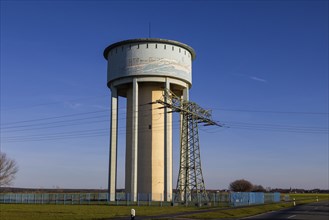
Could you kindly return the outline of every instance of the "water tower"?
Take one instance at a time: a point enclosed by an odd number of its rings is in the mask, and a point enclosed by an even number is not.
[[[108,60],[107,85],[111,91],[110,149],[109,180],[109,189],[110,201],[114,201],[115,197],[117,177],[117,155],[118,125],[118,96],[125,97],[127,101],[126,126],[126,147],[125,170],[125,191],[129,194],[132,201],[137,201],[137,194],[149,195],[152,200],[159,201],[172,201],[172,117],[169,109],[159,104],[149,105],[162,97],[164,91],[169,89],[185,100],[189,100],[189,90],[192,84],[192,62],[195,57],[195,52],[190,46],[176,41],[154,38],[143,38],[122,41],[110,45],[104,51],[104,57]]]

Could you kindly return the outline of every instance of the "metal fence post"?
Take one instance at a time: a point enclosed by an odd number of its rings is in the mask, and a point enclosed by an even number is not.
[[[160,204],[162,208],[162,197],[163,199],[162,194],[161,192],[160,197]]]
[[[151,204],[151,193],[149,193],[148,196],[148,203],[150,207]]]
[[[126,203],[128,207],[129,205],[129,193],[127,193],[125,194],[126,198]]]

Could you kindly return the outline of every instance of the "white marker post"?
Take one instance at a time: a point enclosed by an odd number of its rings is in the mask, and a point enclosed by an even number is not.
[[[293,205],[296,206],[295,198],[293,198]]]
[[[134,220],[135,216],[135,209],[131,209],[131,220]]]

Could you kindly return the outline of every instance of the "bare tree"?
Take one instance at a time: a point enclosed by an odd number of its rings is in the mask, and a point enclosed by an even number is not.
[[[251,191],[254,192],[265,192],[266,191],[264,187],[261,185],[253,185],[253,187]]]
[[[242,179],[238,180],[236,180],[230,183],[230,190],[234,191],[235,192],[250,192],[253,186],[249,181]]]
[[[12,184],[16,174],[18,171],[18,167],[15,161],[15,160],[8,158],[6,154],[2,152],[0,152],[0,186],[8,186]]]

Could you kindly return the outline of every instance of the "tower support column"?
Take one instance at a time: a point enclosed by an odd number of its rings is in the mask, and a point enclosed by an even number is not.
[[[133,78],[132,105],[132,125],[131,129],[132,135],[132,146],[131,151],[132,149],[131,158],[131,200],[135,202],[136,200],[137,202],[137,178],[138,172],[137,174],[138,166],[138,85],[137,78]]]
[[[117,145],[118,129],[117,131],[118,123],[118,99],[117,90],[115,87],[111,87],[111,110],[110,131],[110,141],[109,162],[109,176],[108,185],[109,201],[115,201],[116,197],[116,193],[117,173]]]
[[[165,149],[164,150],[164,201],[171,201],[172,199],[172,117],[171,113],[168,113],[169,108],[165,107],[164,110],[164,127],[165,125],[164,132],[165,132],[164,139],[165,144],[164,145]],[[170,84],[168,80],[166,78],[165,87],[166,90],[170,90]],[[170,100],[165,100],[163,101],[167,102]],[[167,99],[166,96],[165,99]]]

